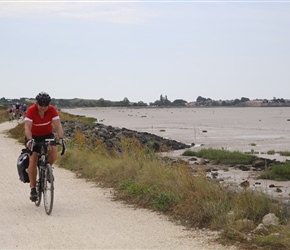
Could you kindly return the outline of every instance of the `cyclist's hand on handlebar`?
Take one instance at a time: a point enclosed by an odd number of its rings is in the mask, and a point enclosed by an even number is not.
[[[66,149],[66,140],[64,138],[60,138],[59,141],[59,143],[65,147]]]
[[[31,139],[27,141],[26,144],[26,148],[30,150],[32,149],[34,141],[35,140]]]

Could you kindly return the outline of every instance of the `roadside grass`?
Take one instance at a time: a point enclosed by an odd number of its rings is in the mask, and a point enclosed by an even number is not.
[[[4,122],[9,120],[9,115],[7,111],[7,108],[6,108],[2,106],[0,106],[0,122]]]
[[[279,231],[279,237],[276,237],[275,234],[278,234],[271,230],[269,232],[265,232],[266,235],[262,236],[258,236],[255,240],[255,241],[259,247],[260,247],[263,249],[290,249],[289,239],[290,237],[290,232],[288,227],[282,226],[280,226],[276,228],[276,231]]]
[[[24,143],[25,136],[24,131],[24,122],[20,123],[17,123],[19,124],[10,130],[9,131],[9,136],[12,138],[17,140],[18,142],[23,143]]]
[[[122,139],[117,151],[107,151],[100,141],[97,148],[91,148],[90,138],[85,137],[81,132],[77,132],[73,143],[74,147],[69,150],[64,156],[58,159],[58,165],[76,172],[80,176],[95,182],[104,187],[115,188],[115,199],[120,199],[132,204],[165,213],[171,218],[190,228],[208,228],[212,230],[218,230],[222,232],[220,241],[226,244],[234,244],[238,242],[243,245],[258,246],[263,245],[265,241],[271,241],[272,249],[277,249],[277,245],[282,249],[286,249],[290,245],[290,241],[286,235],[281,238],[281,234],[275,228],[271,229],[274,235],[271,239],[268,235],[251,233],[268,213],[275,213],[284,225],[285,230],[290,232],[290,228],[287,225],[287,215],[282,212],[281,204],[270,199],[265,194],[245,190],[241,192],[232,192],[215,182],[207,178],[204,172],[200,171],[198,175],[193,175],[187,165],[181,163],[173,166],[169,165],[150,149],[142,146],[135,140]],[[252,223],[243,223],[249,221]]]
[[[108,150],[102,141],[92,141],[90,136],[86,136],[80,131],[76,131],[73,139],[68,142],[68,149],[64,156],[58,157],[58,166],[74,171],[77,176],[94,182],[103,187],[114,188],[114,199],[119,199],[138,206],[164,213],[176,222],[191,228],[207,228],[213,230],[219,230],[221,233],[219,241],[225,244],[238,244],[243,248],[249,247],[253,249],[267,246],[267,249],[290,249],[288,215],[281,204],[260,193],[246,190],[239,192],[233,192],[214,181],[207,178],[203,170],[194,176],[186,164],[181,162],[173,165],[164,160],[149,147],[144,147],[136,140],[123,138],[114,150]],[[205,159],[217,154],[218,162],[245,163],[251,162],[252,157],[245,158],[240,156],[240,153],[234,152],[232,156],[229,152],[214,152],[214,150],[205,150],[202,155]],[[269,228],[268,233],[251,233],[267,213],[274,213],[281,220],[281,226]],[[24,131],[24,126],[20,124],[14,129],[10,130],[10,134],[14,134],[12,138],[23,137]],[[231,156],[235,161],[230,161]]]

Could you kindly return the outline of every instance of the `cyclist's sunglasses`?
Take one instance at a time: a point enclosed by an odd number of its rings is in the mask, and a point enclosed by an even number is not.
[[[50,104],[48,103],[44,103],[40,102],[40,104],[38,101],[38,105],[41,107],[46,107]]]

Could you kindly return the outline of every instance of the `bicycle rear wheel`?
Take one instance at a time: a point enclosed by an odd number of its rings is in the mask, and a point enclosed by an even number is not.
[[[54,179],[52,171],[52,166],[48,163],[47,163],[45,171],[44,184],[43,189],[44,203],[44,207],[47,214],[50,215],[52,211],[53,207],[54,195]]]

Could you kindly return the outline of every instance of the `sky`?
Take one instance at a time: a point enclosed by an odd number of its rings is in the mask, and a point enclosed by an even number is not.
[[[28,1],[0,0],[0,98],[19,98],[24,97],[33,98],[41,91],[48,92],[52,98],[65,98],[100,99],[120,101],[127,97],[132,103],[141,101],[148,103],[159,100],[161,95],[166,96],[171,101],[181,99],[191,102],[199,96],[216,100],[230,100],[245,97],[251,99],[268,99],[279,98],[290,99],[290,1],[163,1],[146,0],[134,1]]]

